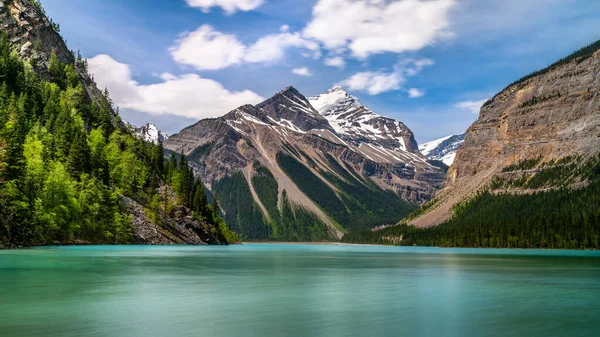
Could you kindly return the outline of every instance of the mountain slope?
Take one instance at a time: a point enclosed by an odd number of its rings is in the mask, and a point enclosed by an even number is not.
[[[464,142],[465,134],[459,135],[453,135],[445,137],[429,142],[419,145],[419,149],[421,152],[427,159],[441,161],[445,164],[449,166],[453,163],[458,149],[463,142]]]
[[[1,1],[0,6],[0,159],[0,247],[62,244],[173,243],[204,244],[225,244],[236,239],[219,218],[218,204],[208,205],[201,182],[195,179],[184,158],[165,161],[162,147],[134,138],[113,110],[109,96],[92,87],[84,62],[70,55],[54,24],[47,19],[39,3],[26,0]]]
[[[415,204],[429,199],[442,176],[440,170],[425,164],[423,169],[400,162],[376,162],[366,157],[338,135],[326,119],[317,112],[306,98],[293,87],[288,87],[256,106],[248,105],[242,106],[219,118],[203,120],[170,137],[164,147],[174,152],[183,152],[196,166],[196,172],[219,198],[228,225],[247,239],[256,240],[328,240],[341,237],[343,232],[395,222],[413,209]]]
[[[59,26],[46,17],[44,10],[38,2],[29,0],[0,0],[0,30],[9,37],[12,47],[18,51],[19,55],[33,66],[35,72],[44,79],[48,80],[52,79],[52,72],[56,70],[51,68],[51,57],[56,57],[60,64],[72,65],[75,72],[79,78],[84,92],[85,101],[89,104],[93,102],[100,104],[106,95],[99,89],[87,70],[87,61],[73,54],[59,34]],[[110,113],[106,117],[108,123],[117,128],[124,129],[124,124],[113,109],[109,107]]]
[[[598,198],[600,185],[600,40],[548,67],[511,84],[482,107],[479,118],[467,131],[464,143],[458,150],[455,161],[448,171],[446,185],[433,200],[410,216],[402,225],[374,232],[351,235],[344,239],[348,242],[377,242],[426,245],[525,248],[589,248],[600,249],[600,211]]]

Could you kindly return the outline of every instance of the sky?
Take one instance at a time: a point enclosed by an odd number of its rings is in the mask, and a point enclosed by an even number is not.
[[[60,24],[61,32],[69,47],[88,59],[90,70],[101,89],[106,87],[124,119],[135,125],[152,122],[165,132],[173,134],[201,119],[221,116],[243,104],[256,104],[291,84],[308,98],[339,84],[374,112],[403,121],[413,131],[419,143],[463,132],[477,119],[480,105],[517,79],[547,65],[600,38],[600,1],[590,0],[183,0],[41,0],[50,18]]]

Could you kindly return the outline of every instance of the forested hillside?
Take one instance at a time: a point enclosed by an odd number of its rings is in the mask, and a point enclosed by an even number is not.
[[[366,231],[347,234],[342,241],[349,243],[369,243],[428,246],[465,247],[579,249],[600,249],[600,155],[589,157],[568,157],[557,162],[542,164],[537,160],[527,160],[506,168],[505,173],[512,173],[503,178],[496,178],[488,187],[473,198],[454,207],[454,217],[438,226],[419,228],[403,224],[378,231]],[[526,187],[522,193],[508,193],[512,189]],[[530,188],[543,189],[532,193],[527,192]]]
[[[224,243],[235,239],[218,216],[218,207],[207,205],[202,184],[194,178],[184,158],[165,161],[162,144],[155,145],[134,138],[126,128],[118,128],[111,121],[119,118],[113,111],[107,90],[101,99],[88,104],[84,98],[84,89],[75,68],[85,69],[85,62],[79,58],[76,64],[62,64],[54,54],[43,77],[34,72],[32,64],[23,60],[11,47],[6,35],[1,35],[0,43],[0,245],[39,245],[63,243],[124,243],[137,242],[131,220],[122,202],[124,195],[144,206],[147,213],[159,227],[177,207],[185,206],[191,210],[189,216],[206,224],[204,230],[212,233],[213,243]],[[176,196],[158,192],[160,187],[163,191],[174,191]]]

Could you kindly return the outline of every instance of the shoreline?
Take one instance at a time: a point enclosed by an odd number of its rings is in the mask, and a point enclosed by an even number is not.
[[[428,246],[404,246],[377,244],[362,244],[352,243],[330,242],[323,241],[319,242],[306,242],[264,241],[252,241],[250,242],[238,242],[225,245],[203,245],[181,244],[104,244],[65,244],[49,246],[12,246],[0,245],[0,251],[27,249],[33,249],[41,247],[48,247],[93,246],[164,246],[168,247],[187,246],[219,246],[252,245],[316,245],[331,246],[386,247],[424,248],[453,249],[479,249],[484,250],[489,249],[513,251],[518,250],[561,251],[600,251],[597,249],[578,249],[556,248],[503,248],[481,247],[450,247]]]
[[[242,242],[241,244],[254,244],[277,245],[315,245],[348,246],[368,246],[391,247],[396,247],[392,245],[374,244],[356,244],[352,243],[332,242],[323,241],[319,242],[296,242],[274,241],[252,241],[248,242]]]

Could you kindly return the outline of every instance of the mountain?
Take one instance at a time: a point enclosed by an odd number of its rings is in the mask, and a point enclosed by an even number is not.
[[[463,142],[464,142],[465,134],[458,135],[452,135],[419,145],[419,149],[421,152],[427,159],[441,161],[445,164],[449,166],[453,163],[458,149]]]
[[[169,137],[169,135],[165,133],[158,129],[155,125],[151,123],[147,123],[147,124],[143,126],[138,128],[133,126],[134,132],[137,137],[147,142],[150,142],[156,144],[160,142],[164,143]]]
[[[361,104],[357,98],[343,90],[341,86],[335,86],[321,94],[308,99],[313,107],[326,119],[338,135],[352,148],[373,161],[387,163],[404,163],[418,167],[427,168],[428,164],[419,151],[417,143],[411,130],[401,122],[380,115]]]
[[[600,249],[600,96],[600,40],[543,69],[514,82],[482,106],[478,120],[467,130],[464,142],[458,149],[455,160],[448,172],[444,188],[428,203],[408,217],[401,225],[374,232],[349,235],[343,239],[348,242],[379,242],[413,245],[470,246],[478,247]]]
[[[219,217],[220,210],[216,200],[210,206],[202,182],[195,178],[185,159],[174,157],[165,161],[163,147],[135,138],[113,107],[108,91],[99,91],[87,69],[87,62],[69,51],[59,32],[59,26],[47,18],[38,0],[0,0],[0,151],[0,247],[66,244],[108,244],[129,243],[152,244],[226,244],[237,240]],[[145,134],[152,135],[148,127]]]
[[[401,153],[407,160],[403,161],[390,150],[385,149],[374,141],[395,143],[400,148],[400,140],[377,138],[372,142],[338,133],[328,120],[317,111],[306,97],[293,87],[288,87],[258,105],[244,105],[219,118],[202,120],[172,136],[165,142],[165,148],[174,152],[183,152],[205,184],[219,199],[228,226],[248,240],[312,241],[338,239],[344,232],[394,223],[412,211],[416,205],[429,200],[443,177],[441,170],[427,164],[414,144],[407,142],[416,152]],[[368,151],[361,150],[368,143],[380,156],[367,156]],[[413,133],[407,133],[408,141]]]

